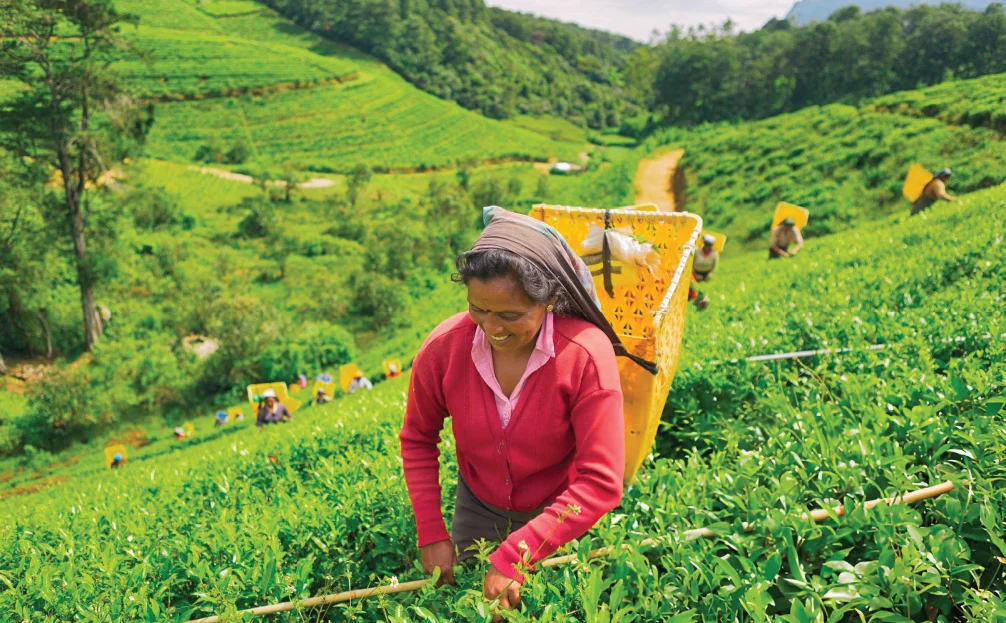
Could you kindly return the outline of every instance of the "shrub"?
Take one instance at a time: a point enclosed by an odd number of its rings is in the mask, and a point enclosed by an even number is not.
[[[45,450],[58,450],[66,447],[74,441],[82,440],[113,423],[116,419],[114,412],[107,408],[107,403],[102,396],[91,388],[90,372],[85,368],[73,368],[66,367],[53,369],[29,388],[27,408],[23,416],[15,420],[15,424],[24,443]]]

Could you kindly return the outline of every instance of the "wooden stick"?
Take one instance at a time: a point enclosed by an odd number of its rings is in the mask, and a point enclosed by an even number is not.
[[[424,587],[431,579],[426,579],[354,590],[296,601],[286,602],[244,610],[240,613],[258,616],[288,611],[298,608],[306,608],[363,599],[369,597],[415,591]],[[867,501],[863,507],[868,510],[882,503],[893,504],[908,504],[935,497],[954,490],[955,484],[948,481],[943,483],[895,496]],[[844,507],[839,506],[831,509],[817,509],[805,516],[818,523],[830,517],[832,513],[838,516],[844,516]],[[716,533],[708,528],[701,528],[682,532],[685,541],[716,537]],[[547,559],[538,564],[542,567],[550,567],[572,562],[578,558],[578,554],[568,554]],[[666,539],[647,538],[636,544],[622,544],[620,549],[630,549],[636,547],[652,547],[664,543]],[[595,558],[607,556],[617,550],[613,545],[592,550],[587,558]],[[186,623],[220,623],[219,615],[190,620]],[[742,529],[746,532],[753,530],[754,524],[744,523]]]

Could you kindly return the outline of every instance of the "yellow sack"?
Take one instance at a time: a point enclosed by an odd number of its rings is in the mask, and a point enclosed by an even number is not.
[[[119,454],[121,458],[120,464],[125,463],[128,457],[125,445],[114,445],[105,448],[104,453],[105,463],[107,468],[112,468],[115,459],[115,455]]]
[[[805,208],[786,202],[779,202],[774,215],[771,229],[775,229],[781,222],[787,218],[791,218],[795,223],[796,228],[802,230],[805,228],[809,220],[809,211]]]
[[[701,247],[702,243],[702,238],[707,235],[713,236],[716,240],[713,246],[715,251],[722,253],[727,239],[727,235],[711,231],[704,230],[699,237],[697,247]]]
[[[903,196],[909,201],[913,203],[919,199],[926,186],[934,179],[934,175],[917,163],[913,163],[907,173],[903,188]]]

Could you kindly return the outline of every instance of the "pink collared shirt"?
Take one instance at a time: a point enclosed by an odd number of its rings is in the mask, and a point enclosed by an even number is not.
[[[522,389],[528,377],[555,357],[553,334],[553,312],[547,312],[538,335],[537,341],[524,373],[509,397],[505,395],[495,375],[491,346],[487,337],[481,328],[477,326],[472,346],[472,359],[481,377],[493,393],[502,428],[506,429],[517,404]]]

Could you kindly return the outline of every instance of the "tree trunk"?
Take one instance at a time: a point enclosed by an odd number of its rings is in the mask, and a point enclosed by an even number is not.
[[[2,353],[0,353],[0,375],[5,374],[7,373],[7,369],[3,359]]]
[[[85,233],[81,208],[81,196],[73,182],[73,175],[70,164],[70,155],[64,144],[60,143],[57,149],[57,155],[63,176],[65,195],[65,203],[69,217],[75,252],[78,283],[81,293],[81,300],[84,322],[86,349],[91,352],[102,334],[102,326],[94,301],[92,281],[87,265]]]
[[[47,310],[39,310],[39,318],[41,322],[46,341],[46,352],[47,359],[51,361],[53,356],[53,352],[50,325],[48,321],[48,314]]]

